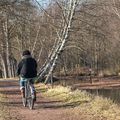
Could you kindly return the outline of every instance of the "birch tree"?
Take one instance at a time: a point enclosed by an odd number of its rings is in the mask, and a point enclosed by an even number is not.
[[[72,22],[76,7],[78,1],[76,0],[71,0],[66,2],[68,3],[64,5],[67,5],[62,8],[64,8],[63,11],[64,15],[62,16],[66,17],[64,19],[64,25],[63,29],[59,32],[57,31],[58,38],[56,39],[58,39],[54,46],[53,45],[53,49],[51,53],[50,53],[47,61],[42,68],[39,73],[39,79],[40,79],[46,75],[47,75],[45,82],[46,84],[50,78],[50,77],[52,74],[53,70],[54,70],[60,55],[61,55],[63,49],[65,45],[68,40],[69,34],[70,29],[72,25]],[[68,10],[65,10],[66,9]]]

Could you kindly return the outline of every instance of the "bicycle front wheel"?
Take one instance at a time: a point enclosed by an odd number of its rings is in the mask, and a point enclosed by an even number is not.
[[[34,106],[34,100],[33,99],[29,99],[28,104],[29,108],[32,110]]]

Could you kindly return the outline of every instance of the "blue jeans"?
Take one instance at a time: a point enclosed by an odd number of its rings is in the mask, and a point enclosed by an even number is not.
[[[21,77],[20,80],[20,90],[24,88],[25,86],[25,82],[29,79],[31,79],[30,83],[31,81],[31,86],[33,90],[34,91],[35,91],[34,82],[35,78],[25,78]]]

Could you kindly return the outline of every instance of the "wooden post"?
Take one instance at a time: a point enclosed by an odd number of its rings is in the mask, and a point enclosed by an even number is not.
[[[53,71],[51,74],[51,85],[53,89]]]
[[[90,79],[91,85],[93,83],[92,74],[92,69],[91,68],[89,69],[90,75]]]

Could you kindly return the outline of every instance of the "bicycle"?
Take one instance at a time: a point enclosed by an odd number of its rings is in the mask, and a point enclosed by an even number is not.
[[[25,107],[26,107],[28,103],[29,110],[30,108],[32,110],[34,106],[34,104],[35,100],[34,102],[35,95],[33,93],[32,82],[31,84],[32,79],[27,79],[25,82],[24,96],[22,99],[23,105]]]

